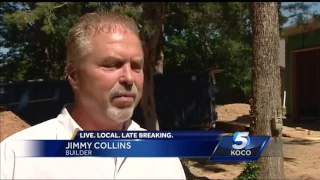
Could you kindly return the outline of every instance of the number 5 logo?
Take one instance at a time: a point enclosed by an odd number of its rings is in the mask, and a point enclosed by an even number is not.
[[[233,143],[232,147],[235,149],[243,149],[247,147],[250,143],[249,132],[237,132],[233,134]]]

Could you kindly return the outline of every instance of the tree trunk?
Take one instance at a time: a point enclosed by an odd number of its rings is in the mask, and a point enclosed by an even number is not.
[[[282,149],[282,137],[281,130],[277,131],[272,128],[272,118],[279,116],[281,112],[280,81],[279,54],[279,43],[280,39],[279,32],[278,9],[278,2],[254,2],[251,9],[252,17],[253,49],[253,64],[252,91],[253,95],[251,107],[251,115],[252,119],[250,129],[252,135],[267,135],[272,137],[258,162],[260,168],[258,178],[261,179],[284,179],[284,169]]]
[[[143,89],[143,95],[141,99],[141,106],[143,111],[145,123],[145,128],[149,130],[159,130],[159,123],[157,118],[155,102],[154,95],[154,83],[153,76],[155,71],[157,54],[157,49],[160,35],[162,31],[161,30],[163,22],[163,12],[160,7],[157,7],[158,3],[143,3],[143,19],[150,24],[146,24],[149,28],[151,26],[153,31],[154,32],[150,33],[150,29],[144,28],[141,32],[141,36],[144,43],[144,48],[145,58],[144,67],[145,81]]]
[[[163,54],[164,45],[165,41],[163,33],[164,33],[164,24],[161,25],[161,30],[159,34],[159,42],[158,42],[156,55],[157,57],[156,59],[155,72],[163,74],[164,52]]]

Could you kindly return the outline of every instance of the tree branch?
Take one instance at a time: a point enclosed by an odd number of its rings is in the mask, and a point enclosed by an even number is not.
[[[307,15],[307,13],[297,13],[299,14],[295,14],[285,17],[288,18],[292,18],[296,16],[303,15]]]
[[[53,7],[53,9],[56,9],[64,6],[69,3],[67,2],[65,2],[60,5]]]
[[[165,13],[164,18],[166,18],[171,15],[175,15],[176,13],[175,12],[171,12],[171,13],[166,14]]]

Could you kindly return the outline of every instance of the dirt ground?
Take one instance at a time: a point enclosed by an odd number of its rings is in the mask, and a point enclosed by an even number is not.
[[[9,136],[30,126],[13,113],[9,111],[1,111],[0,114],[0,141],[1,141]]]
[[[320,175],[319,166],[320,168],[320,123],[314,124],[293,124],[288,120],[284,120],[283,139],[284,146],[283,147],[284,154],[285,172],[286,179],[319,179]],[[205,179],[232,179],[238,176],[241,172],[243,168],[243,163],[213,163],[203,159],[188,159],[183,162],[189,167],[190,172],[189,176],[194,178],[199,177]],[[218,121],[232,121],[240,123],[249,123],[249,114],[250,106],[247,104],[229,104],[217,108],[218,116]]]
[[[285,174],[287,179],[319,179],[320,175],[320,171],[318,169],[320,166],[320,123],[316,124],[302,124],[296,125],[290,124],[289,120],[284,121],[285,126],[283,132],[285,168]],[[183,159],[183,162],[186,166],[186,173],[189,178],[204,179],[232,179],[238,176],[241,172],[243,167],[243,163],[213,163],[206,160],[208,159]],[[243,123],[249,123],[248,116],[250,107],[246,104],[231,104],[223,106],[217,108],[218,114],[218,121],[233,121]],[[0,140],[2,140],[14,133],[29,127],[30,126],[10,111],[2,111],[0,114],[0,125],[1,129]]]

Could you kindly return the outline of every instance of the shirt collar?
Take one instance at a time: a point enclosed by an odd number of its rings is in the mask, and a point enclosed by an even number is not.
[[[58,120],[59,122],[66,131],[67,134],[65,135],[69,138],[71,138],[73,135],[76,129],[80,130],[81,131],[83,130],[76,122],[71,116],[67,108],[71,106],[71,104],[65,104],[61,112],[58,117]],[[124,125],[124,129],[122,130],[131,131],[140,130],[142,129],[137,123],[130,119],[131,120],[126,121]],[[64,136],[58,132],[57,136],[63,136],[65,139],[65,136]]]

